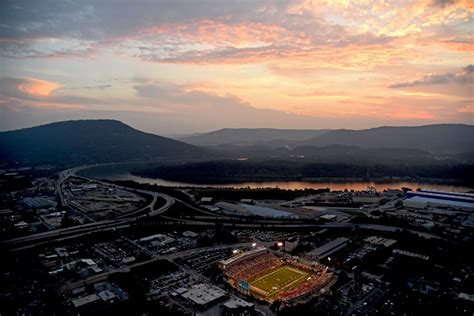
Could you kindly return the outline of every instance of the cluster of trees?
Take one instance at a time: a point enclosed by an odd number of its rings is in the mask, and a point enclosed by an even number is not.
[[[312,194],[316,194],[325,192],[329,192],[329,189],[310,189],[298,190],[300,189],[291,190],[275,188],[259,188],[255,189],[247,188],[206,188],[202,189],[200,188],[193,191],[199,199],[203,197],[212,197],[217,200],[231,200],[238,201],[242,199],[253,199],[257,200],[268,199],[274,199],[278,196],[278,199],[289,200],[299,197]]]
[[[218,160],[183,164],[169,164],[151,168],[134,169],[132,173],[140,176],[195,183],[221,183],[255,181],[295,181],[316,178],[346,178],[369,179],[397,177],[415,179],[454,179],[470,184],[474,178],[474,164],[455,164],[449,163],[427,164],[400,164],[388,165],[382,164],[316,163],[298,163],[287,161],[277,161],[273,160],[257,161]]]

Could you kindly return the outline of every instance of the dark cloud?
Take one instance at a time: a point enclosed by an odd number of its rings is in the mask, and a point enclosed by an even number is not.
[[[432,5],[443,8],[452,4],[456,3],[456,0],[433,0],[432,3]]]
[[[470,84],[474,83],[474,65],[469,65],[465,67],[460,72],[456,73],[432,74],[427,75],[420,79],[408,82],[403,82],[394,84],[389,86],[389,88],[403,88],[421,86],[435,85],[448,84],[458,84],[463,85]]]
[[[3,77],[1,78],[0,79],[0,96],[7,97],[18,98],[22,98],[29,97],[27,94],[19,90],[18,87],[19,85],[27,82],[27,79],[18,78],[10,77]]]
[[[196,20],[225,18],[230,21],[244,19],[264,19],[288,6],[289,1],[277,1],[263,0],[258,2],[233,0],[202,0],[198,2],[186,0],[149,0],[127,1],[103,0],[99,1],[91,0],[77,1],[45,0],[41,1],[23,0],[3,0],[0,5],[0,38],[21,39],[28,39],[40,37],[69,37],[90,40],[105,40],[118,36],[123,36],[135,31],[145,28],[162,24],[188,23]]]
[[[34,45],[36,44],[34,39],[30,40],[13,40],[3,39],[0,43],[0,56],[17,59],[26,58],[57,58],[80,57],[92,57],[98,50],[97,44],[92,42],[85,42],[72,40],[68,41],[64,41],[60,44],[46,43],[41,43],[41,45]],[[57,48],[53,46],[58,45]]]
[[[468,73],[474,73],[474,65],[471,64],[463,68],[464,71]]]
[[[112,85],[108,84],[106,85],[89,86],[88,86],[77,88],[78,89],[96,90],[104,90],[112,87]]]
[[[137,96],[147,98],[153,98],[170,99],[184,94],[185,93],[183,89],[176,85],[169,84],[165,83],[143,83],[132,86],[134,87]]]

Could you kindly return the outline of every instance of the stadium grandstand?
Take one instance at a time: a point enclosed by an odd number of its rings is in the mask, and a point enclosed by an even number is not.
[[[302,296],[310,294],[317,294],[319,290],[328,285],[332,278],[332,274],[327,271],[327,267],[321,265],[315,262],[307,262],[285,257],[278,257],[263,247],[259,247],[246,252],[240,253],[227,260],[219,261],[219,266],[226,276],[229,284],[241,292],[269,302],[280,300],[284,302],[289,302]]]

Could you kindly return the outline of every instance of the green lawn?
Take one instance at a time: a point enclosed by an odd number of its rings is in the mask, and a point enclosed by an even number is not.
[[[310,273],[305,272],[289,266],[281,266],[265,275],[250,282],[251,287],[257,288],[253,291],[257,294],[271,297],[279,292],[284,289],[292,287],[306,280]],[[265,292],[267,294],[260,293],[258,290]]]

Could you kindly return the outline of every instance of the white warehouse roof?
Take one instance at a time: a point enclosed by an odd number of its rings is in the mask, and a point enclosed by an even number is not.
[[[465,202],[448,200],[433,198],[414,196],[403,201],[404,206],[411,207],[417,207],[436,206],[440,206],[463,209],[472,211],[474,208],[474,203]]]

